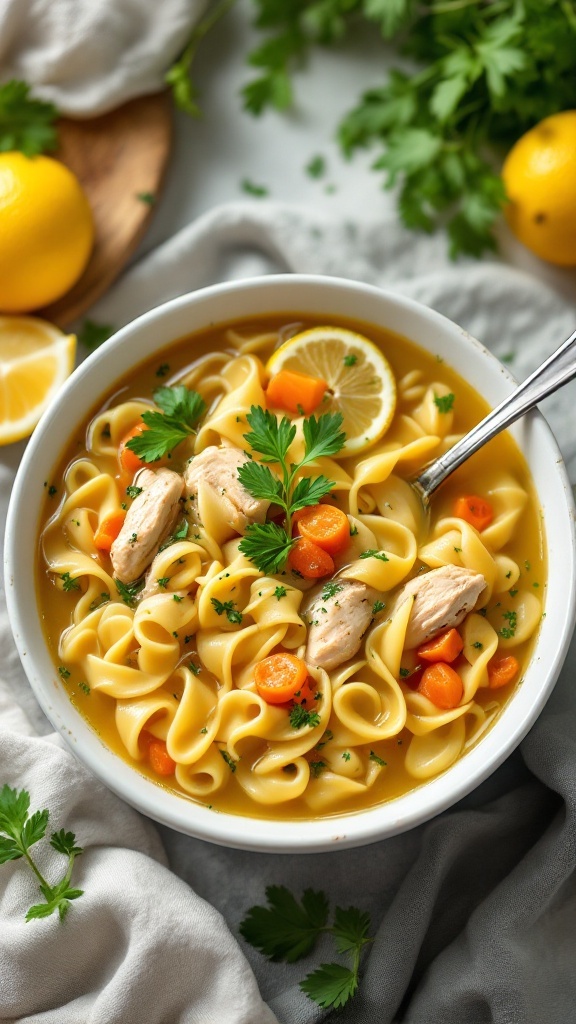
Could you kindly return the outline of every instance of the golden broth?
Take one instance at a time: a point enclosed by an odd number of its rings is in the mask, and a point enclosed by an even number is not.
[[[86,446],[89,425],[97,414],[130,399],[150,399],[153,390],[161,384],[175,383],[208,353],[238,354],[226,332],[231,326],[244,338],[263,336],[254,348],[265,363],[274,343],[264,337],[269,334],[283,338],[294,332],[294,315],[277,314],[214,327],[178,341],[117,382],[104,402],[94,408],[59,460],[46,485],[42,530],[53,520],[61,504],[65,469],[78,458],[89,457],[104,472],[118,478],[118,461],[109,455],[95,459]],[[522,587],[531,589],[543,602],[545,586],[544,542],[540,512],[526,464],[510,435],[504,434],[495,439],[457,471],[432,501],[430,532],[440,520],[450,516],[454,500],[459,494],[484,494],[492,488],[496,469],[499,477],[510,475],[529,497],[511,538],[505,545],[505,555],[520,567]],[[76,666],[63,663],[58,653],[61,636],[69,629],[78,596],[77,591],[63,592],[53,571],[49,571],[41,553],[38,576],[38,600],[48,646],[70,699],[106,744],[135,769],[189,797],[174,780],[158,779],[142,760],[131,758],[120,738],[115,721],[116,699],[87,686]],[[489,408],[472,387],[443,362],[407,340],[382,328],[338,318],[337,324],[365,334],[378,345],[390,363],[398,382],[418,370],[424,383],[441,380],[455,395],[453,433],[464,434],[485,415]],[[389,800],[425,783],[407,772],[404,754],[412,738],[407,727],[396,735],[373,744],[375,754],[387,764],[370,787],[361,794],[342,799],[321,813],[336,814],[359,810]],[[298,819],[318,817],[301,796],[272,806],[253,801],[232,776],[223,789],[202,801],[217,810],[263,818]],[[480,708],[491,708],[495,700],[503,707],[518,681],[500,689],[480,688],[473,697]],[[515,586],[510,594],[500,595],[490,603],[487,614],[496,631],[507,623],[501,612],[513,606]],[[524,671],[533,644],[533,636],[513,649]],[[399,398],[397,413],[411,413],[418,402],[405,387],[408,398]],[[327,322],[325,318],[299,317],[296,331]],[[186,649],[182,643],[182,658],[189,657],[196,646],[194,640]],[[378,444],[360,456],[365,459],[378,449]],[[414,574],[421,563],[418,559],[410,576]],[[412,474],[418,467],[406,465]]]

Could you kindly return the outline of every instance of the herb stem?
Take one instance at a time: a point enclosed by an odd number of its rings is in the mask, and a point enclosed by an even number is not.
[[[49,884],[41,873],[28,851],[21,843],[17,841],[23,855],[42,886],[50,888]]]

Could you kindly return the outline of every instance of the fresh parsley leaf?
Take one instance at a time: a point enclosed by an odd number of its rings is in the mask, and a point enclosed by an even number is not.
[[[318,458],[337,454],[344,446],[346,439],[346,435],[341,429],[344,416],[340,413],[324,413],[318,419],[313,415],[303,421],[302,427],[305,443],[305,455],[303,460],[299,463],[299,467],[314,461]]]
[[[142,192],[136,194],[136,198],[141,202],[147,205],[152,206],[156,205],[157,198],[155,194],[151,192]]]
[[[271,522],[262,524],[255,523],[248,526],[243,537],[238,546],[239,550],[257,565],[258,569],[266,575],[274,575],[282,571],[290,551],[296,539],[290,537],[284,529],[275,523]]]
[[[180,524],[177,528],[174,533],[170,534],[163,542],[158,549],[158,554],[171,545],[187,538],[189,529],[189,523],[187,519],[183,518]]]
[[[86,347],[89,351],[93,351],[110,338],[116,329],[113,325],[107,324],[102,324],[88,318],[83,321],[82,326],[77,335],[78,341]]]
[[[285,886],[270,885],[266,889],[267,907],[253,906],[240,925],[240,934],[252,945],[273,961],[283,960],[292,963],[308,954],[313,948],[318,936],[327,926],[329,908],[327,898],[323,892],[310,889],[305,890],[300,904]]]
[[[509,639],[515,636],[517,624],[517,613],[511,610],[502,613],[502,617],[507,620],[509,625],[503,627],[498,631],[498,635],[505,639]]]
[[[274,592],[274,596],[279,600],[287,595],[287,589],[283,586],[277,586]]]
[[[134,498],[138,496],[138,495],[142,493],[143,488],[135,485],[130,485],[126,487],[126,493],[129,497]]]
[[[374,616],[378,614],[383,610],[384,610],[386,606],[384,602],[380,600],[376,600],[373,605],[372,609],[372,613]]]
[[[321,598],[323,602],[331,599],[343,590],[343,584],[335,581],[330,581],[325,583],[321,592]]]
[[[28,157],[54,150],[58,144],[55,123],[59,112],[53,104],[37,99],[33,99],[30,94],[30,86],[24,81],[12,79],[0,87],[0,152],[20,151]]]
[[[238,478],[243,486],[252,496],[268,500],[285,508],[282,483],[272,472],[268,466],[250,459],[238,468]]]
[[[127,441],[126,446],[145,462],[154,462],[170,452],[194,431],[206,408],[206,404],[198,393],[190,390],[183,385],[172,387],[159,387],[154,392],[154,400],[163,412],[145,411],[141,417],[147,429]]]
[[[40,871],[30,852],[31,847],[44,838],[50,814],[47,809],[36,811],[29,816],[30,798],[26,790],[17,791],[5,784],[0,792],[0,836],[0,864],[24,857],[38,880],[40,892],[46,902],[30,907],[26,915],[26,921],[49,916],[57,910],[62,921],[70,907],[70,902],[83,894],[83,890],[71,888],[70,883],[75,858],[83,852],[81,847],[77,846],[74,833],[62,830],[53,834],[50,841],[51,848],[69,858],[64,875],[54,886],[50,886]]]
[[[246,418],[251,431],[243,436],[252,449],[262,455],[262,461],[285,464],[289,448],[296,435],[296,428],[285,415],[279,422],[275,415],[259,406],[252,406],[250,412]]]
[[[455,399],[454,393],[450,393],[442,396],[434,395],[434,403],[437,407],[440,413],[445,414],[452,411]]]
[[[370,750],[369,759],[381,767],[384,767],[388,764],[383,759],[372,750]]]
[[[236,769],[236,763],[226,750],[220,749],[220,753],[232,773],[235,773]]]
[[[309,974],[300,984],[302,991],[322,1007],[327,1008],[331,1007],[336,1008],[342,1007],[356,992],[358,985],[358,974],[351,969],[336,963],[323,964],[317,969]]]
[[[291,514],[303,508],[318,504],[323,497],[333,488],[335,482],[322,475],[313,479],[304,477],[299,480],[292,492],[290,503],[290,508]]]
[[[318,778],[327,767],[326,763],[321,760],[311,760],[309,763],[310,773],[313,778]]]

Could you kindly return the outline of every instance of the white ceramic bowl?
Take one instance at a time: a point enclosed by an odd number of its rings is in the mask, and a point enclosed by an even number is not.
[[[220,844],[252,850],[312,852],[363,845],[409,829],[452,805],[490,775],[520,742],[544,706],[564,660],[574,622],[575,594],[575,542],[572,496],[560,453],[545,420],[536,411],[511,430],[530,465],[544,516],[548,565],[547,610],[526,675],[494,725],[475,747],[440,776],[400,798],[365,811],[311,821],[268,821],[215,813],[154,784],[108,750],[71,703],[60,683],[46,646],[37,610],[33,553],[36,549],[44,482],[73,432],[99,397],[108,394],[118,378],[174,340],[212,324],[267,312],[322,314],[328,321],[340,315],[384,325],[445,359],[494,406],[515,387],[511,375],[482,345],[441,315],[425,307],[370,286],[339,279],[292,275],[264,277],[211,287],[176,299],[148,312],[118,332],[75,371],[35,431],[25,453],[12,494],[7,523],[5,554],[5,575],[9,615],[22,662],[40,706],[74,752],[110,789],[143,813],[179,831]]]

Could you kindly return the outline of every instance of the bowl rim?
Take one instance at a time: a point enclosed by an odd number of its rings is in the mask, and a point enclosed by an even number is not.
[[[35,486],[38,490],[34,535],[37,539],[42,487],[34,483],[35,463],[56,465],[63,451],[51,455],[50,432],[57,428],[68,437],[83,419],[82,414],[64,429],[62,424],[72,399],[81,410],[84,382],[100,368],[109,375],[120,353],[126,361],[132,341],[146,341],[146,351],[138,356],[138,364],[198,328],[194,326],[153,344],[156,329],[195,311],[201,315],[205,306],[249,303],[252,296],[278,296],[267,311],[312,313],[316,301],[338,319],[344,313],[331,308],[346,295],[366,300],[367,304],[400,317],[436,334],[437,347],[449,352],[451,343],[461,344],[470,362],[485,370],[486,378],[476,390],[486,399],[485,389],[503,396],[514,388],[516,380],[483,345],[443,315],[414,300],[359,281],[303,274],[279,274],[221,283],[179,296],[140,315],[121,329],[74,371],[42,418],[26,448],[13,487],[6,522],[4,572],[9,620],[22,663],[41,709],[78,758],[114,793],[150,818],[193,837],[236,848],[264,852],[318,852],[369,844],[410,829],[447,809],[478,786],[509,756],[536,720],[552,690],[568,649],[576,610],[576,538],[572,492],[562,458],[552,432],[537,409],[510,430],[522,448],[545,452],[551,472],[546,471],[542,455],[535,474],[549,478],[550,492],[536,488],[540,505],[558,518],[560,534],[546,536],[549,578],[551,546],[562,544],[562,572],[559,576],[560,607],[542,623],[533,656],[524,678],[484,737],[445,771],[402,796],[364,810],[320,818],[285,820],[240,816],[212,810],[153,782],[106,747],[61,686],[44,640],[34,582],[33,558],[23,572],[20,552],[22,530],[30,535]],[[107,386],[96,391],[100,399],[111,394],[114,381],[126,372],[117,368]],[[544,668],[544,683],[535,681],[543,647],[549,650]],[[391,328],[422,347],[428,346],[405,329]],[[229,322],[233,317],[212,315],[204,326]],[[298,302],[286,299],[298,292]],[[32,598],[35,614],[29,614]]]

